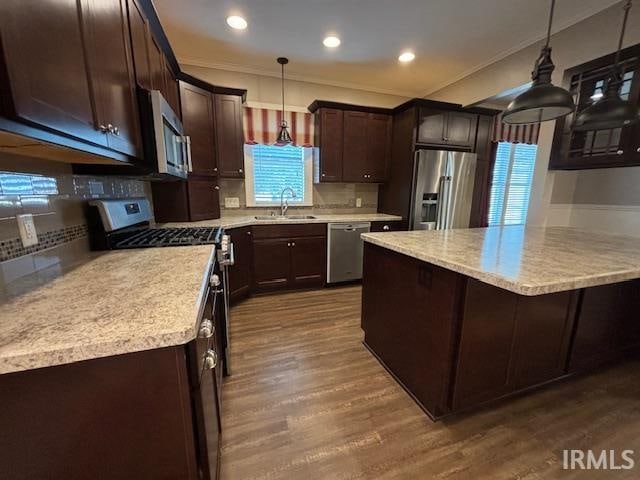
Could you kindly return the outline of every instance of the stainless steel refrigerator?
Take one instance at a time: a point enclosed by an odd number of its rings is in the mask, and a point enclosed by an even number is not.
[[[473,196],[477,156],[473,153],[429,150],[418,150],[415,157],[410,218],[410,230],[434,230],[458,228],[468,228],[470,225],[471,207]]]

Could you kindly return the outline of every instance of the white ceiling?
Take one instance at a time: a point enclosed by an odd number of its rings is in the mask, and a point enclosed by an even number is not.
[[[288,78],[406,96],[424,96],[542,38],[545,33],[550,1],[538,0],[154,0],[160,18],[180,62],[249,73],[279,75],[279,65],[275,63],[276,56],[288,56],[291,62],[287,69]],[[557,0],[554,31],[563,29],[616,3],[619,0]],[[248,20],[250,26],[244,31],[231,30],[224,21],[229,14],[240,14]],[[336,49],[328,49],[321,44],[327,33],[335,33],[342,39],[342,45]],[[400,64],[396,58],[403,49],[413,49],[417,59],[408,64]]]

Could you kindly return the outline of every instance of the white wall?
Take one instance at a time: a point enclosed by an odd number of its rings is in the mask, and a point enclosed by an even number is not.
[[[529,211],[528,224],[543,225],[547,223],[592,227],[606,225],[606,229],[628,233],[640,233],[640,221],[635,219],[640,203],[639,196],[629,190],[628,184],[640,186],[640,168],[626,168],[620,173],[614,169],[598,170],[597,174],[582,171],[572,172],[547,172],[554,128],[554,122],[548,122],[542,126],[539,139],[539,148]],[[554,35],[552,39],[552,55],[556,68],[553,79],[555,84],[562,84],[563,70],[615,51],[622,17],[622,2],[613,6]],[[475,103],[530,81],[530,72],[539,53],[540,43],[523,49],[428,96],[433,99],[468,104]],[[631,10],[625,38],[625,47],[640,42],[640,7]],[[579,198],[573,199],[575,192],[581,192]],[[621,188],[621,180],[626,179],[625,187]],[[601,221],[603,216],[612,220],[605,222]],[[584,205],[596,205],[590,209]]]

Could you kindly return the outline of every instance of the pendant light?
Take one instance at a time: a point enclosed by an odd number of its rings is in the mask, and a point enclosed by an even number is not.
[[[549,19],[546,41],[536,62],[532,75],[532,86],[513,100],[504,112],[502,118],[503,122],[509,124],[523,124],[538,123],[558,118],[573,112],[575,107],[572,95],[566,90],[551,83],[551,76],[555,67],[551,59],[550,35],[555,4],[555,0],[552,0]]]
[[[284,57],[278,57],[277,61],[281,66],[282,97],[282,120],[280,126],[280,130],[276,141],[276,145],[281,146],[288,145],[292,143],[292,139],[288,131],[288,126],[285,117],[284,80],[284,65],[288,64],[289,60]]]
[[[573,127],[574,131],[583,131],[602,130],[619,128],[634,124],[640,120],[638,108],[630,102],[622,99],[619,94],[623,81],[623,71],[619,64],[624,35],[632,0],[627,0],[624,6],[624,16],[614,64],[606,79],[602,97],[577,115]]]

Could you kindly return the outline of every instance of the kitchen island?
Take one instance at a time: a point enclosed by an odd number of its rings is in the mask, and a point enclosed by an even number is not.
[[[433,420],[559,380],[635,354],[640,350],[640,244],[639,238],[611,235],[562,227],[536,228],[510,226],[479,229],[377,233],[365,234],[362,323],[366,345],[387,369]]]

